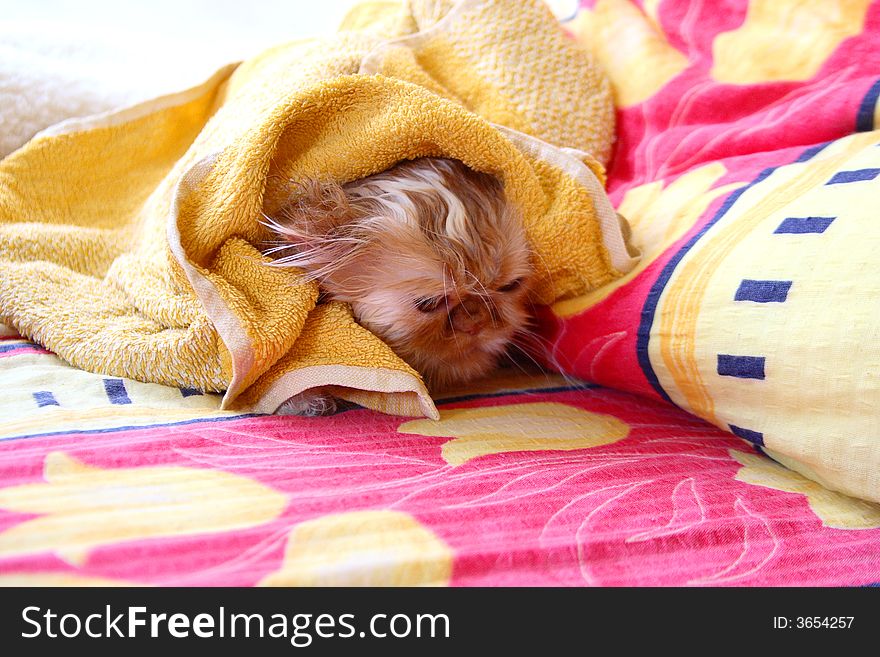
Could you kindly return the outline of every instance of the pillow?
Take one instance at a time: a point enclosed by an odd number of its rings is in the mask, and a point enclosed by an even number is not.
[[[736,35],[748,27],[741,16],[703,14],[691,22],[694,38],[685,43],[671,3],[663,3],[653,23],[630,12],[624,22],[613,20],[616,4],[598,2],[574,25],[599,54],[617,39],[629,39],[646,47],[632,49],[650,60],[688,57],[661,82],[625,77],[624,68],[606,63],[617,93],[619,141],[608,179],[610,198],[631,224],[633,243],[643,251],[643,262],[621,279],[588,295],[563,301],[542,312],[539,324],[553,348],[550,358],[557,367],[588,380],[666,400],[754,444],[779,461],[830,488],[880,503],[880,150],[880,132],[874,129],[878,113],[880,55],[869,47],[880,31],[880,11],[853,17],[852,38],[828,48],[824,60],[812,67],[786,71],[784,81],[766,66],[767,54]],[[718,73],[717,48],[739,42],[739,78],[730,79]],[[796,51],[809,35],[777,31],[777,38]],[[831,30],[821,20],[810,29]]]

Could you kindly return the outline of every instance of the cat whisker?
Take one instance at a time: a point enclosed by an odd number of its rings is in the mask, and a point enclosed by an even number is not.
[[[447,322],[452,331],[454,340],[458,345],[458,340],[453,321],[452,320],[449,304],[448,290],[446,276],[446,265],[444,264],[442,269],[443,273],[443,278],[444,298],[447,316]]]
[[[477,295],[482,299],[491,320],[493,328],[497,328],[496,315],[498,310],[497,306],[480,280],[467,269],[464,269],[465,273],[468,275],[479,285],[483,292],[483,294]],[[491,307],[489,304],[491,301]]]
[[[554,345],[545,338],[530,330],[524,328],[519,330],[514,334],[513,341],[524,346],[529,346],[540,352],[543,357],[552,362],[554,359],[552,354]]]
[[[546,373],[547,369],[538,363],[527,351],[525,346],[519,342],[531,342],[531,347],[540,351],[542,356],[549,362],[555,373],[563,378],[568,385],[581,388],[586,386],[584,382],[566,373],[565,369],[553,354],[553,344],[545,338],[527,329],[522,329],[515,334],[514,338],[511,342],[511,346],[515,348],[521,353],[537,364]]]
[[[521,372],[526,375],[531,375],[532,373],[524,368],[510,353],[507,349],[503,353],[506,358]]]
[[[531,355],[523,346],[519,345],[512,341],[509,346],[512,348],[516,349],[541,371],[545,371],[544,366]]]
[[[261,252],[265,255],[269,255],[283,251],[292,249],[297,247],[288,243],[276,246],[264,250]]]
[[[542,255],[536,250],[532,250],[532,254],[538,258],[541,262],[549,280],[551,286],[555,285],[554,284],[552,272],[546,261]]]

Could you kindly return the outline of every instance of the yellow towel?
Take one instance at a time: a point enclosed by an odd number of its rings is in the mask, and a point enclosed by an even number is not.
[[[523,209],[540,279],[533,299],[543,304],[582,293],[610,281],[632,266],[613,210],[601,186],[613,136],[613,113],[608,82],[584,51],[566,37],[542,2],[413,0],[402,4],[382,2],[355,9],[336,36],[278,46],[243,64],[225,67],[201,86],[114,113],[64,122],[42,133],[0,163],[0,319],[78,367],[109,375],[225,393],[224,406],[270,413],[289,396],[315,386],[332,385],[338,395],[384,412],[438,417],[419,375],[376,337],[355,322],[346,304],[317,304],[316,284],[302,284],[297,270],[268,267],[258,248],[268,239],[260,212],[273,213],[284,203],[291,181],[311,176],[348,182],[383,170],[403,159],[446,155],[501,178],[511,199]]]

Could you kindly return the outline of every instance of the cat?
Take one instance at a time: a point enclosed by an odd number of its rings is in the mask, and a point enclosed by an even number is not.
[[[309,278],[317,281],[324,298],[349,303],[356,320],[389,345],[393,351],[421,374],[431,393],[483,376],[493,369],[517,333],[524,330],[529,320],[528,295],[533,273],[529,248],[519,211],[507,200],[502,183],[491,175],[475,171],[456,159],[427,157],[400,163],[380,173],[342,185],[312,180],[300,184],[290,203],[267,222],[277,245],[266,252],[278,256],[274,265],[300,267]],[[322,415],[336,411],[335,399],[321,389],[313,389],[290,398],[276,411],[283,414]]]

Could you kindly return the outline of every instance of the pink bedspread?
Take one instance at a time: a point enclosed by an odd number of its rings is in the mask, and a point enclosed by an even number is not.
[[[151,386],[95,377],[91,408],[68,406],[63,366],[55,357],[15,339],[0,346],[0,365],[53,368],[55,386],[36,383],[25,392],[47,413],[66,413],[65,424],[99,423],[87,429],[42,431],[38,425],[9,436],[12,422],[4,416],[0,458],[0,582],[23,584],[249,585],[258,584],[649,585],[852,585],[880,581],[880,508],[826,490],[758,454],[744,442],[665,404],[602,388],[573,387],[560,380],[514,376],[497,380],[498,392],[479,392],[440,403],[441,423],[387,416],[364,410],[350,410],[329,418],[250,416],[197,417],[181,421],[164,420]]]

